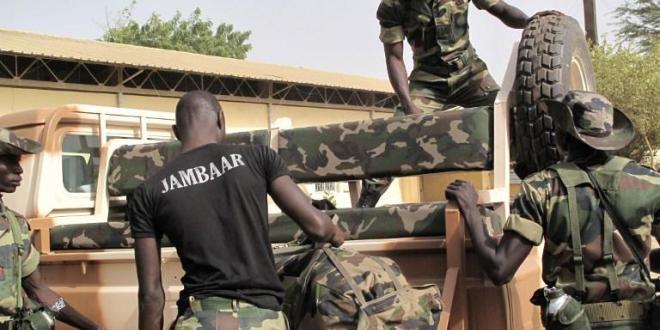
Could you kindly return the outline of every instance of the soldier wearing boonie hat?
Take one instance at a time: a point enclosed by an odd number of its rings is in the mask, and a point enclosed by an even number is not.
[[[534,174],[523,180],[520,193],[511,206],[511,214],[505,224],[503,238],[496,244],[491,243],[483,229],[484,223],[476,210],[477,194],[469,183],[462,181],[453,182],[446,191],[447,198],[457,202],[466,221],[475,248],[489,277],[497,284],[508,283],[532,248],[545,241],[543,259],[543,279],[547,286],[535,292],[532,302],[541,306],[543,324],[553,329],[652,329],[650,307],[655,297],[655,288],[645,260],[652,248],[652,238],[660,242],[660,173],[626,158],[609,155],[609,151],[618,150],[629,144],[635,136],[633,125],[629,118],[601,95],[592,92],[569,91],[562,100],[541,100],[539,109],[550,114],[556,126],[557,143],[566,153],[566,160]]]
[[[39,143],[33,140],[26,138],[22,138],[18,136],[12,131],[4,128],[0,128],[0,155],[14,155],[33,154],[41,152],[43,148]]]
[[[0,262],[2,266],[0,274],[0,329],[50,329],[54,327],[54,322],[56,318],[74,327],[82,329],[97,329],[101,327],[86,318],[66,303],[64,299],[54,292],[42,281],[38,267],[39,263],[39,252],[32,244],[26,218],[5,206],[0,198],[0,230],[5,233],[0,235]],[[10,130],[0,127],[0,193],[13,193],[21,183],[23,170],[20,164],[21,155],[34,154],[42,151],[42,145],[33,140],[20,137]]]

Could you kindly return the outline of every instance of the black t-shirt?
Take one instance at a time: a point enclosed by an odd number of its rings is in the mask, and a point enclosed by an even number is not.
[[[267,217],[267,195],[273,180],[288,173],[285,164],[275,151],[265,146],[247,146],[216,144],[208,144],[181,154],[135,190],[129,200],[127,214],[134,238],[155,237],[159,239],[165,234],[176,248],[185,273],[181,280],[184,287],[180,294],[179,309],[184,310],[189,296],[201,297],[216,296],[241,299],[262,308],[280,310],[283,297],[283,288],[276,274],[269,236]]]

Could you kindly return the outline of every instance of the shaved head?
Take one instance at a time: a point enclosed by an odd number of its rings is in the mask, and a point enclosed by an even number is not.
[[[176,124],[174,128],[177,138],[182,141],[194,139],[203,139],[211,137],[216,137],[219,141],[224,135],[224,117],[222,109],[216,98],[208,92],[204,91],[192,91],[183,95],[177,104],[176,109]]]

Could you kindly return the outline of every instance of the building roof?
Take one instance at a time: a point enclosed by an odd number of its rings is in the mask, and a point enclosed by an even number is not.
[[[280,65],[176,51],[98,41],[77,39],[0,29],[0,52],[45,57],[54,59],[79,61],[113,65],[124,65],[142,68],[166,70],[251,79],[304,84],[388,93],[392,93],[392,88],[386,80]]]

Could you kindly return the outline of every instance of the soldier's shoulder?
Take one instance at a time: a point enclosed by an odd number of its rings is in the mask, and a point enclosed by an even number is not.
[[[558,179],[558,175],[555,170],[549,169],[545,169],[540,171],[539,171],[529,175],[524,179],[523,178],[523,183],[534,186],[540,184],[547,185]]]
[[[10,208],[5,206],[5,213],[9,213],[13,214],[15,218],[20,222],[18,223],[26,223],[27,225],[27,221],[26,217],[22,214],[18,212],[13,210]]]
[[[652,168],[638,163],[634,161],[632,161],[627,164],[623,170],[623,173],[627,175],[638,176],[646,176],[660,178],[660,173]]]
[[[10,212],[17,218],[25,220],[26,219],[24,215],[8,207],[5,207],[5,212]]]

